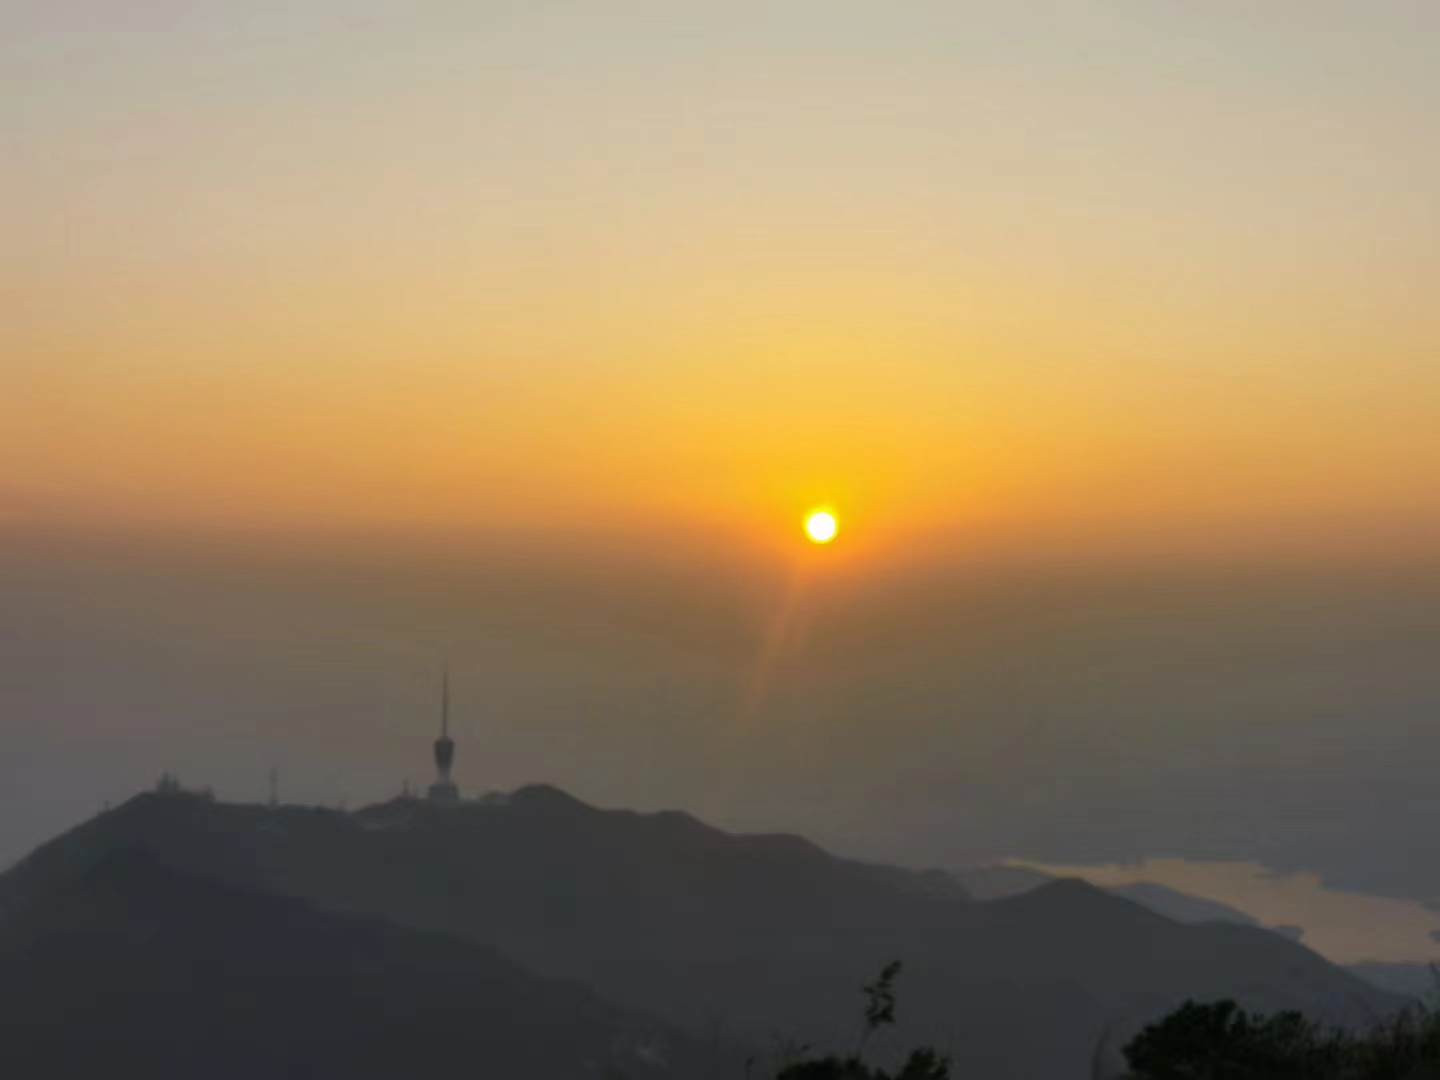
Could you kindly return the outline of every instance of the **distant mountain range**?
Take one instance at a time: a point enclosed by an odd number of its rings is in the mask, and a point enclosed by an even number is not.
[[[958,1075],[979,1080],[1080,1080],[1104,1032],[1112,1040],[1186,998],[1236,997],[1254,1009],[1297,1008],[1332,1019],[1369,1018],[1396,1005],[1393,999],[1279,934],[1229,923],[1183,924],[1077,881],[1057,881],[1006,899],[979,902],[953,876],[842,860],[797,837],[727,835],[684,814],[598,810],[548,786],[446,810],[406,798],[355,812],[228,805],[186,795],[143,795],[45,845],[0,878],[0,941],[5,1017],[16,1017],[3,1052],[39,1060],[62,1029],[97,1059],[112,1050],[149,1063],[137,1076],[399,1076],[383,1069],[404,1061],[407,1076],[598,1076],[620,1056],[624,1075],[699,1076],[698,1060],[722,1047],[763,1049],[779,1038],[823,1046],[849,1046],[856,1035],[860,986],[892,958],[905,961],[895,1046],[928,1041],[955,1055]],[[210,1031],[249,1072],[190,1071],[158,1065],[176,1023],[195,1034],[174,1041],[176,1060],[194,1063]],[[319,1069],[316,1057],[346,1031],[356,1032],[355,1068]],[[712,1062],[703,1075],[739,1075],[727,1064]],[[65,987],[88,987],[67,1005]]]
[[[1125,885],[1106,888],[1107,892],[1136,902],[1177,922],[1185,923],[1222,922],[1251,927],[1263,927],[1261,922],[1243,911],[1220,902],[1182,892],[1157,883],[1143,881]],[[997,899],[1021,894],[1057,880],[1055,876],[1030,868],[1002,864],[955,871],[956,878],[978,899]],[[1293,926],[1267,928],[1298,940],[1301,936]]]
[[[1219,902],[1185,893],[1151,882],[1138,882],[1108,889],[1111,894],[1132,900],[1175,921],[1183,923],[1221,922],[1258,928],[1265,925],[1241,910]],[[1345,969],[1375,988],[1408,998],[1432,996],[1440,992],[1440,971],[1430,963],[1359,962],[1345,965]],[[1057,880],[1054,876],[1030,868],[1003,864],[962,869],[954,875],[977,899],[995,899],[1022,894]],[[1303,927],[1280,925],[1265,928],[1297,941],[1303,940]]]

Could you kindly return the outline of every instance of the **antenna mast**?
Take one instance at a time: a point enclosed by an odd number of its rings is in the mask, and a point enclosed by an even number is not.
[[[447,660],[442,670],[442,691],[441,712],[442,726],[441,735],[443,739],[449,737],[449,668]]]
[[[451,778],[455,749],[455,744],[449,733],[449,667],[447,661],[442,670],[441,707],[441,733],[433,748],[436,771],[436,779],[429,792],[431,802],[439,805],[452,806],[459,802],[459,793]]]

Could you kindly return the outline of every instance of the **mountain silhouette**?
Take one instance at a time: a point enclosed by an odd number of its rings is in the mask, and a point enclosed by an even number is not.
[[[137,848],[99,854],[95,862],[7,909],[0,921],[0,1075],[35,1080],[163,1080],[345,1077],[354,1080],[405,1080],[458,1074],[541,1080],[622,1070],[627,1077],[698,1076],[702,1056],[691,1039],[604,1003],[582,985],[540,979],[484,947],[431,932],[333,914],[289,898],[252,894],[168,869],[150,852]]]
[[[795,836],[732,836],[684,814],[597,810],[552,787],[537,786],[448,810],[406,798],[355,812],[228,805],[182,796],[144,795],[41,848],[0,879],[0,918],[111,851],[143,850],[161,866],[233,889],[298,898],[327,912],[388,921],[488,946],[545,978],[580,981],[623,1008],[659,1015],[689,1031],[755,1045],[775,1035],[824,1047],[849,1047],[857,1034],[857,988],[892,958],[906,964],[895,1045],[929,1041],[955,1056],[958,1074],[992,1080],[1068,1080],[1085,1076],[1101,1032],[1126,1031],[1185,1000],[1234,997],[1253,1010],[1296,1008],[1329,1020],[1370,1018],[1391,1008],[1393,999],[1292,941],[1266,931],[1225,924],[1185,925],[1078,881],[1058,881],[1010,898],[980,903],[950,876],[847,861]]]
[[[1151,881],[1140,881],[1124,885],[1105,887],[1105,891],[1136,902],[1175,921],[1183,923],[1224,922],[1253,927],[1264,926],[1258,919],[1232,906],[1211,899],[1188,894]],[[1057,880],[1055,875],[1025,867],[1000,865],[967,868],[955,872],[955,877],[978,899],[997,899],[1021,894]]]

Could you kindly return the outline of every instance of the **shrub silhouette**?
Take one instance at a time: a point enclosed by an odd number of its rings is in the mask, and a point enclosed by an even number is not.
[[[857,1057],[826,1057],[797,1062],[785,1068],[777,1075],[776,1080],[950,1080],[949,1062],[930,1048],[914,1050],[896,1074],[892,1074],[867,1064]]]
[[[1338,1036],[1319,1030],[1300,1013],[1290,1012],[1262,1018],[1245,1012],[1232,1000],[1206,1004],[1189,1002],[1137,1036],[1126,1048],[1126,1057],[1133,1074],[1146,1080],[1197,1080],[1223,1077],[1229,1080],[1308,1080],[1330,1073],[1340,1061],[1342,1046]]]
[[[804,1059],[789,1064],[776,1075],[775,1080],[950,1080],[949,1060],[931,1048],[913,1050],[898,1071],[892,1074],[864,1061],[864,1051],[880,1028],[895,1024],[896,998],[894,984],[903,969],[901,962],[895,961],[886,966],[875,980],[861,988],[865,998],[862,1029],[855,1052],[847,1057],[833,1056]]]
[[[1321,1027],[1300,1014],[1288,1011],[1268,1018],[1245,1012],[1232,1000],[1204,1004],[1189,1002],[1143,1031],[1125,1048],[1130,1080],[1433,1080],[1440,1077],[1440,1014],[1413,1009],[1361,1036]]]
[[[1294,1011],[1267,1016],[1247,1012],[1231,999],[1208,1003],[1188,1002],[1143,1030],[1124,1049],[1128,1068],[1123,1080],[1440,1080],[1440,1011],[1415,1007],[1361,1035],[1323,1026]],[[899,961],[888,964],[874,981],[862,986],[865,1002],[859,1036],[853,1054],[803,1057],[792,1060],[773,1075],[773,1080],[951,1080],[951,1060],[928,1046],[913,1050],[893,1074],[866,1060],[865,1050],[882,1028],[895,1024],[896,1004],[895,982],[903,968]],[[1098,1065],[1092,1067],[1092,1077],[1099,1078]]]

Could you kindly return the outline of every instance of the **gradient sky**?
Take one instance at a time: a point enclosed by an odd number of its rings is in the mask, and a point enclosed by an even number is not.
[[[0,487],[12,516],[292,524],[336,521],[483,525],[679,519],[763,533],[811,501],[835,500],[867,528],[1079,527],[1094,543],[1192,531],[1434,529],[1434,505],[1420,507],[1440,459],[1436,425],[1440,221],[1432,214],[1440,151],[1429,129],[1440,103],[1431,50],[1440,22],[1431,3],[1022,4],[821,2],[476,4],[9,3],[0,17],[4,162],[0,193],[7,342]]]
[[[617,804],[687,804],[729,824],[799,826],[867,853],[938,862],[1011,855],[1067,864],[1164,856],[1266,861],[1416,900],[1440,896],[1440,879],[1408,866],[1413,822],[1440,824],[1436,582],[1440,459],[1440,139],[1440,8],[1429,2],[998,3],[783,0],[430,4],[288,0],[0,5],[0,640],[2,855],[171,763],[239,789],[282,759],[307,798],[385,793],[417,756],[408,740],[444,651],[495,740],[482,786],[550,777]],[[833,503],[846,532],[821,561],[800,549],[801,513]]]

